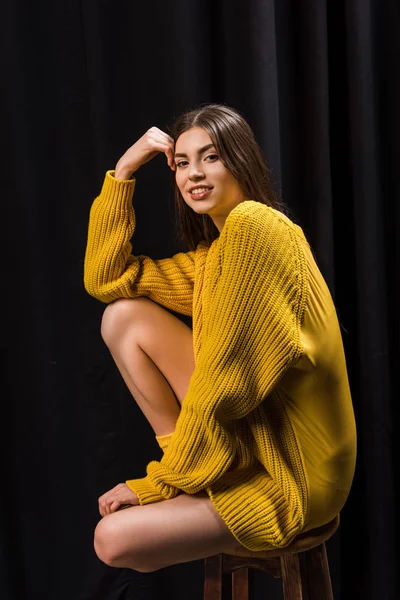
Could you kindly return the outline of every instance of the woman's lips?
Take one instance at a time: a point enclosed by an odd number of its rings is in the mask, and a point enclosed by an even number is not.
[[[209,196],[211,193],[213,189],[214,188],[211,188],[201,193],[197,194],[190,192],[190,195],[192,199],[196,200],[200,200],[205,198]]]

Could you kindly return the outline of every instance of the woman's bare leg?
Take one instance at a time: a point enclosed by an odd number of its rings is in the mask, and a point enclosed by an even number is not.
[[[172,499],[142,506],[137,506],[105,516],[96,527],[94,545],[97,556],[109,566],[128,568],[143,572],[151,572],[171,565],[193,561],[220,553],[235,553],[237,548],[243,548],[230,531],[217,512],[207,494],[203,491],[193,495],[181,494]]]
[[[118,300],[107,306],[102,319],[102,335],[125,382],[156,435],[164,435],[173,432],[180,412],[180,406],[187,392],[189,381],[194,369],[193,342],[192,330],[180,320],[156,303],[145,297]]]
[[[157,435],[164,435],[174,431],[181,404],[186,394],[194,366],[192,330],[170,313],[147,298],[141,297],[131,300],[119,300],[106,307],[102,323],[102,335],[129,389]],[[136,506],[108,515],[101,519],[96,528],[94,541],[95,551],[100,559],[111,566],[126,567],[145,572],[152,571],[174,564],[191,561],[222,552],[234,551],[239,544],[215,509],[206,492],[202,491],[194,495],[180,494],[175,498],[143,506]]]

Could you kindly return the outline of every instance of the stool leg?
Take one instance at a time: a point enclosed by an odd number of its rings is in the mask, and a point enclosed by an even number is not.
[[[249,600],[249,591],[248,584],[249,586],[248,577],[248,568],[244,567],[233,571],[232,574],[232,600]]]
[[[304,553],[309,591],[309,600],[334,600],[332,588],[325,542],[319,546],[311,549]]]
[[[217,555],[205,558],[204,591],[203,600],[222,600],[222,563],[223,557],[222,553]]]
[[[308,600],[303,596],[302,589],[302,583],[299,558],[298,554],[281,555],[281,568],[282,578],[283,594],[284,600]]]

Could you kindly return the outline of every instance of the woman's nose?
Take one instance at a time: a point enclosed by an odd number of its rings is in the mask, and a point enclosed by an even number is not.
[[[192,163],[189,167],[189,171],[188,175],[190,179],[199,179],[204,177],[204,174],[200,168],[200,167],[195,164]]]

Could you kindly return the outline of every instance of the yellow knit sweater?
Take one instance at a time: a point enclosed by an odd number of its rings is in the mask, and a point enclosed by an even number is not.
[[[132,256],[130,240],[136,227],[132,199],[136,180],[119,181],[108,171],[100,194],[91,207],[84,273],[85,289],[106,304],[118,298],[146,296],[163,306],[185,315],[192,315],[195,366],[176,426],[161,460],[148,463],[146,477],[125,482],[137,495],[141,505],[171,498],[183,492],[190,494],[205,490],[219,513],[240,544],[253,551],[287,546],[298,533],[328,522],[341,510],[349,494],[354,473],[356,454],[356,429],[340,329],[332,299],[301,228],[275,209],[251,200],[244,201],[231,211],[218,238],[208,247],[202,241],[194,251],[177,253],[172,258],[152,259],[144,255]]]

